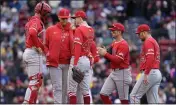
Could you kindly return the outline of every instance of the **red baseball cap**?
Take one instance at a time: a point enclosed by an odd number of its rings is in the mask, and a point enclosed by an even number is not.
[[[61,18],[69,18],[70,16],[70,11],[67,9],[64,8],[60,10],[58,14],[58,17]]]
[[[136,31],[136,34],[138,34],[145,31],[150,31],[150,27],[146,24],[141,24],[143,25],[139,25]]]
[[[120,23],[114,23],[111,28],[108,29],[114,31],[116,30],[124,32],[125,30],[124,25]]]
[[[86,13],[84,11],[80,10],[81,11],[76,11],[74,15],[73,17],[72,15],[72,18],[76,18],[79,17],[83,18],[87,18]]]

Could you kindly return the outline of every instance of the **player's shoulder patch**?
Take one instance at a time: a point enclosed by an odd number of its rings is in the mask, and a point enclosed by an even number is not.
[[[30,27],[33,28],[37,29],[38,27],[37,28],[37,23],[32,23]]]

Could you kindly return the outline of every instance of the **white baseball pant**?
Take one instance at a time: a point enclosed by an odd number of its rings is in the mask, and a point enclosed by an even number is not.
[[[128,100],[129,88],[129,86],[132,82],[131,72],[130,69],[125,69],[121,70],[117,69],[116,70],[111,72],[111,73],[106,80],[100,92],[100,94],[108,96],[113,92],[113,90],[117,89],[119,95],[119,99],[122,100]]]
[[[79,86],[80,90],[82,94],[82,95],[86,95],[89,94],[90,84],[90,78],[93,76],[89,74],[92,74],[90,73],[92,69],[90,65],[90,61],[88,57],[84,56],[83,56],[81,57],[80,57],[77,65],[81,72],[84,72],[85,75],[83,81],[79,84],[75,81],[74,81],[72,77],[72,72],[73,74],[72,70],[69,70],[68,83],[69,87],[68,85],[68,94],[71,93],[73,93],[69,95],[76,95],[78,86]],[[72,57],[71,62],[74,60],[74,57]]]
[[[140,103],[140,100],[142,96],[146,93],[148,103],[152,104],[157,103],[159,103],[158,91],[159,87],[162,77],[160,70],[156,69],[152,69],[149,74],[148,77],[148,82],[149,82],[148,84],[144,84],[143,79],[144,81],[144,71],[141,75],[141,76],[135,85],[130,95],[130,102],[133,103]]]
[[[42,79],[37,77],[39,76],[38,74],[42,73],[43,60],[42,55],[38,53],[35,49],[31,48],[27,48],[27,50],[26,48],[23,54],[23,60],[26,66],[27,71],[29,79],[31,77],[32,77],[34,78],[29,81],[29,85],[26,91],[26,93],[24,99],[26,102],[23,103],[29,102],[27,103],[36,103],[38,94],[38,91],[42,83]]]
[[[58,64],[60,65],[56,68],[57,67],[48,67],[50,75],[51,80],[53,87],[54,99],[54,103],[61,104],[67,104],[68,102],[68,96],[67,91],[68,87],[67,86],[68,76],[69,64]]]

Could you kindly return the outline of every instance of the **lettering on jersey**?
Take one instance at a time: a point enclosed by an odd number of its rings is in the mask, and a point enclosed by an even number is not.
[[[57,34],[59,32],[53,32],[53,34]]]
[[[31,28],[33,28],[37,29],[37,23],[33,23],[31,26]]]
[[[123,53],[120,52],[118,55],[123,57],[124,56]]]
[[[148,52],[153,52],[155,50],[153,49],[148,49]]]
[[[75,37],[74,40],[80,41],[80,38],[79,37]]]
[[[75,37],[74,40],[74,42],[79,44],[82,45],[81,41],[80,43],[80,38],[79,37]]]
[[[65,39],[70,35],[67,33],[63,33],[62,37],[61,35],[61,40],[62,42],[66,40]]]

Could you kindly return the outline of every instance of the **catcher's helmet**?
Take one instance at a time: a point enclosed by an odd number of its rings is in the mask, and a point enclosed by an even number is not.
[[[50,13],[51,13],[51,8],[47,3],[42,1],[43,2],[39,2],[36,6],[35,9],[35,13],[38,13],[42,15],[42,16],[47,14]]]

